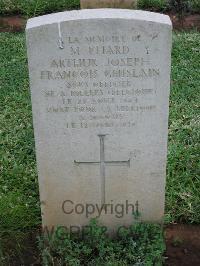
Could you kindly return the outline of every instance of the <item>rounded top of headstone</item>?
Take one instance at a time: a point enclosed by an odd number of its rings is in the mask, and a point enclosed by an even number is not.
[[[107,8],[105,9],[89,9],[69,11],[61,12],[37,17],[29,19],[27,23],[26,30],[33,28],[60,22],[78,20],[101,19],[127,19],[127,20],[131,19],[156,23],[165,24],[171,26],[172,24],[170,19],[168,15],[164,15],[159,13],[144,11],[139,10],[117,9],[113,9]]]

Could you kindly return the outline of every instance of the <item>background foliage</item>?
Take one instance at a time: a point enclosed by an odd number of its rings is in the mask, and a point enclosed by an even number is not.
[[[80,9],[80,0],[22,0],[0,0],[0,14],[20,14],[27,17],[32,17],[41,15],[54,12],[75,9]],[[159,12],[166,11],[172,11],[181,13],[186,12],[200,12],[200,0],[138,0],[138,9],[146,9]]]
[[[42,15],[46,13],[50,13],[60,11],[75,9],[78,9],[80,6],[80,0],[28,0],[0,0],[0,13],[3,14],[10,14],[14,13],[21,14],[26,16],[31,17],[39,15]]]

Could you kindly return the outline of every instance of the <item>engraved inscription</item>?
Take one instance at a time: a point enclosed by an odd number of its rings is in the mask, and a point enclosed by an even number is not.
[[[53,58],[47,63],[46,68],[38,71],[38,75],[44,87],[42,93],[46,103],[43,111],[49,115],[65,115],[64,120],[64,125],[66,129],[72,128],[79,129],[106,127],[127,128],[136,126],[137,114],[143,115],[145,113],[149,115],[153,112],[156,112],[156,105],[155,96],[159,88],[157,88],[158,80],[162,75],[162,71],[153,63],[152,59],[151,42],[157,39],[159,33],[149,34],[143,32],[139,34],[136,29],[132,29],[133,34],[129,36],[125,34],[120,36],[116,34],[106,35],[82,36],[66,36],[62,38],[65,44],[65,57]],[[52,81],[52,88],[45,88],[47,81]],[[141,50],[141,40],[146,41]]]

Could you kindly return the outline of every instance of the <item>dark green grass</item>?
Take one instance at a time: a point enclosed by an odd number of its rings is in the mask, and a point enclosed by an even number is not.
[[[126,265],[151,266],[156,265],[161,266],[163,261],[163,255],[165,247],[161,226],[157,225],[151,224],[142,224],[140,223],[132,225],[129,229],[121,228],[114,239],[108,238],[102,229],[95,220],[91,220],[90,227],[84,230],[84,234],[72,235],[63,228],[58,228],[54,233],[49,236],[46,234],[41,238],[39,243],[43,265],[47,266],[52,265],[85,266],[128,266]]]
[[[40,214],[37,177],[36,170],[35,156],[30,97],[28,79],[27,59],[26,55],[24,34],[0,33],[0,146],[1,144],[0,154],[0,258],[4,257],[1,253],[10,252],[6,244],[8,239],[16,243],[20,253],[23,237],[26,233],[34,230],[40,222]],[[199,51],[200,39],[200,34],[196,32],[191,32],[187,33],[174,33],[173,38],[172,71],[172,84],[170,102],[170,113],[167,185],[166,190],[166,221],[171,222],[200,223],[200,175],[199,171],[200,167],[200,135],[200,129],[199,125],[200,121],[200,75],[199,71],[200,65],[200,55]]]
[[[20,248],[24,235],[40,222],[40,215],[38,191],[38,185],[36,171],[34,144],[31,110],[28,77],[27,61],[24,40],[24,35],[1,34],[0,37],[0,124],[0,240],[0,254],[10,252],[7,243],[9,239],[9,245]]]
[[[1,164],[0,173],[0,226],[6,230],[12,227],[16,229],[21,228],[25,228],[38,223],[39,209],[38,186],[36,171],[34,144],[30,98],[29,90],[28,77],[27,61],[24,40],[24,35],[0,34],[0,54],[1,58],[0,63],[0,127],[0,142],[1,146],[0,155]]]
[[[75,9],[79,9],[80,7],[80,0],[0,0],[0,14],[20,14],[25,16],[30,17],[41,15],[54,12],[68,10]]]
[[[154,0],[138,0],[138,9],[150,10],[158,12],[169,11],[178,13],[183,15],[184,13],[195,12],[200,12],[200,1],[198,0]]]
[[[169,146],[168,151],[168,168],[166,200],[166,210],[168,214],[168,218],[173,221],[192,223],[200,223],[200,158],[200,49],[200,33],[194,32],[192,33],[182,33],[174,34],[173,39],[172,68],[172,84],[170,102]]]
[[[4,15],[15,14],[19,14],[28,17],[32,17],[41,15],[54,12],[67,10],[78,9],[80,8],[80,0],[0,0],[0,14]],[[166,11],[174,11],[179,13],[188,12],[200,12],[200,0],[182,0],[181,2],[177,0],[138,0],[138,9],[150,10],[159,12]]]

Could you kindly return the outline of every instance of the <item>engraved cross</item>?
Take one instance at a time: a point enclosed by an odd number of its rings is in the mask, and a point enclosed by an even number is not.
[[[105,171],[106,165],[112,165],[116,166],[125,165],[129,167],[130,167],[130,159],[126,161],[106,161],[105,158],[105,149],[104,140],[106,135],[101,135],[103,134],[99,135],[98,136],[100,140],[100,161],[87,161],[83,162],[77,161],[75,159],[74,163],[77,165],[84,164],[96,164],[100,165],[101,186],[101,203],[104,204],[105,204]]]

